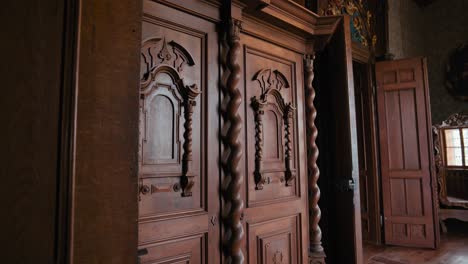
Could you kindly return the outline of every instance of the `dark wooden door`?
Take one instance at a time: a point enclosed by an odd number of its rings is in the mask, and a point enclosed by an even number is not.
[[[214,23],[191,14],[151,1],[145,1],[142,30],[140,105],[139,170],[139,251],[142,263],[220,263],[219,193],[218,195],[220,173],[218,167],[219,144],[218,140],[219,126],[218,109],[219,105],[217,60],[218,56],[218,42]],[[203,3],[192,1],[193,5]]]
[[[281,263],[288,264],[303,263],[307,262],[308,236],[307,176],[306,160],[307,154],[305,147],[305,124],[303,66],[303,55],[242,33],[241,38],[244,52],[243,59],[245,82],[244,96],[245,124],[245,138],[246,192],[245,224],[246,236],[247,263]]]
[[[433,248],[436,247],[436,235],[435,218],[433,198],[433,172],[430,151],[430,131],[431,121],[429,107],[429,98],[426,65],[425,59],[420,58],[383,62],[376,63],[376,71],[378,107],[382,182],[382,192],[384,212],[385,244]]]

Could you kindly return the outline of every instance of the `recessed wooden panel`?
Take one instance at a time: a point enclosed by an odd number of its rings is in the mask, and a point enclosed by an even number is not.
[[[420,217],[424,215],[423,209],[424,207],[423,192],[422,187],[422,183],[421,179],[405,179],[405,185],[407,196],[406,198],[408,215],[411,216],[415,216]]]
[[[249,263],[268,264],[275,264],[282,263],[287,264],[300,263],[300,258],[297,245],[298,246],[300,242],[300,235],[298,234],[299,222],[298,223],[299,216],[291,216],[268,221],[255,223],[248,223],[248,227]]]
[[[296,196],[298,191],[297,178],[291,181],[291,186],[287,185],[288,156],[290,160],[290,169],[293,174],[297,175],[297,120],[296,108],[297,104],[296,93],[296,66],[295,62],[283,57],[265,52],[246,46],[244,50],[246,89],[246,101],[251,102],[255,99],[264,101],[262,108],[261,123],[258,123],[258,111],[253,104],[246,104],[247,153],[250,158],[247,161],[248,191],[248,206],[276,201]],[[264,182],[260,188],[255,175],[257,170],[255,159],[259,156],[258,147],[261,147],[261,176]],[[288,105],[292,105],[291,118],[285,119]],[[260,125],[263,141],[258,146],[258,131]],[[290,126],[285,122],[290,121]]]
[[[303,263],[307,261],[308,244],[307,175],[306,163],[307,155],[305,148],[305,125],[303,69],[304,55],[263,40],[249,34],[241,34],[243,52],[241,61],[243,78],[243,89],[242,94],[244,101],[243,123],[245,131],[244,153],[245,157],[245,183],[243,191],[245,191],[246,207],[244,211],[246,222],[246,258],[245,263]],[[256,24],[256,28],[262,28],[262,24]],[[267,32],[275,32],[269,27]]]
[[[188,10],[182,11],[164,3],[145,0],[143,4],[140,91],[139,183],[138,187],[139,215],[138,245],[141,263],[154,264],[217,264],[221,261],[219,214],[219,182],[220,178],[219,161],[219,112],[220,98],[219,89],[210,89],[219,85],[219,42],[217,38],[216,26],[213,22],[192,14]],[[199,1],[187,1],[193,7],[218,10],[215,6],[209,6]]]
[[[400,82],[411,82],[415,80],[415,76],[414,69],[400,69],[399,72],[399,78]]]
[[[418,122],[416,114],[417,108],[415,94],[415,88],[390,91],[385,92],[386,119],[393,124],[387,127],[388,132],[387,132],[389,152],[388,154],[390,169],[395,170],[407,169],[410,170],[416,170],[420,169],[419,139],[418,134]]]
[[[154,90],[160,93],[154,92],[148,96],[146,104],[143,108],[144,114],[144,126],[142,147],[143,151],[142,156],[142,160],[143,164],[148,165],[171,163],[175,163],[180,160],[179,155],[180,148],[179,133],[180,106],[180,101],[172,95],[170,87],[160,85]],[[161,131],[159,127],[167,128]]]
[[[383,83],[386,84],[393,84],[397,82],[397,72],[395,71],[388,71],[383,73]]]
[[[404,135],[402,138],[403,142],[403,146],[404,168],[408,170],[416,170],[420,169],[420,158],[418,130],[418,122],[416,114],[417,113],[415,93],[415,89],[406,89],[399,91],[400,104],[401,124],[401,130]]]
[[[400,179],[396,178],[398,179],[391,179],[390,182],[390,187],[391,193],[390,191],[391,203],[391,209],[392,215],[399,216],[403,216],[407,215],[406,200],[407,200],[406,193],[405,183],[405,179]]]
[[[421,224],[414,224],[410,225],[410,234],[412,239],[418,239],[422,240],[426,239],[426,230],[425,225]]]
[[[206,234],[201,234],[199,235],[179,238],[171,242],[163,242],[145,245],[145,249],[149,252],[141,257],[141,264],[198,264],[205,263],[206,241]]]
[[[387,121],[392,123],[392,125],[386,127],[387,131],[386,136],[387,134],[388,149],[389,169],[394,170],[404,169],[403,150],[402,136],[401,123],[401,115],[399,95],[399,91],[392,91],[390,92],[385,92],[385,113]]]
[[[282,125],[279,123],[283,121],[279,115],[273,110],[266,110],[264,116],[264,122],[263,120],[264,128],[263,138],[264,145],[265,161],[274,160],[278,160],[283,156],[281,155],[283,142],[282,137],[283,135],[281,131]]]
[[[141,66],[141,76],[140,147],[140,208],[139,212],[141,217],[145,217],[180,213],[184,210],[202,210],[204,197],[201,193],[203,184],[205,180],[201,162],[204,157],[203,153],[204,149],[202,131],[205,121],[202,114],[205,107],[203,80],[203,73],[206,67],[202,54],[206,52],[205,35],[193,30],[173,24],[155,19],[150,16],[145,16],[143,20],[143,40]],[[191,187],[186,195],[182,184],[185,174]],[[188,152],[190,156],[184,157]]]
[[[408,233],[407,226],[406,224],[400,224],[394,223],[396,224],[392,224],[392,230],[394,238],[399,240],[403,240],[407,238],[408,237]]]

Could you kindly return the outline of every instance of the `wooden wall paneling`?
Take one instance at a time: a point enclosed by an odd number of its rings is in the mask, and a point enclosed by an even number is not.
[[[221,262],[219,213],[220,209],[219,130],[220,123],[219,106],[220,106],[218,53],[219,43],[217,28],[218,16],[210,17],[214,10],[220,11],[218,5],[211,5],[198,1],[186,1],[190,8],[182,8],[177,1],[161,2],[145,1],[143,5],[141,60],[140,106],[139,205],[139,233],[138,246],[141,263],[167,262],[216,263]]]
[[[313,75],[312,65],[314,49],[323,48],[327,40],[338,24],[339,18],[333,17],[322,20],[314,14],[294,3],[282,1],[272,1],[259,5],[245,0],[246,7],[243,11],[243,28],[241,38],[243,49],[245,132],[246,178],[245,183],[246,197],[245,222],[248,263],[304,263],[309,260],[313,263],[323,263],[324,255],[318,223],[320,218],[320,210],[317,205],[320,194],[316,184],[319,174],[316,162],[318,151],[314,146],[317,133],[314,129],[315,113],[313,102],[314,98],[312,85]],[[311,180],[311,201],[312,218],[309,223],[308,194],[308,174]],[[307,160],[307,148],[310,148],[310,156]],[[311,228],[310,240],[307,227]],[[307,95],[301,87],[307,88]],[[308,119],[308,124],[302,121]]]
[[[247,179],[245,187],[247,191],[245,215],[247,241],[253,241],[257,243],[249,243],[248,256],[249,263],[264,263],[270,261],[286,261],[292,263],[304,261],[306,249],[301,245],[308,240],[303,240],[307,229],[306,222],[307,217],[304,213],[304,180],[304,164],[298,161],[299,142],[303,142],[298,136],[298,124],[296,120],[303,110],[299,104],[301,96],[297,89],[302,80],[296,72],[301,72],[302,59],[300,55],[243,33],[241,39],[243,48],[244,72],[244,105],[245,117],[244,126],[246,130],[245,146]],[[283,218],[296,219],[289,221],[278,220]],[[271,210],[274,204],[280,210]],[[291,205],[291,210],[284,210]],[[260,126],[264,128],[259,130]]]
[[[141,16],[142,6],[140,1],[126,0],[117,2],[111,1],[98,1],[81,0],[77,77],[77,102],[75,169],[73,195],[72,263],[136,263],[137,225],[138,209],[137,205],[138,137],[138,101],[139,69],[141,37]]]
[[[68,7],[64,2],[54,1],[4,2],[0,14],[0,20],[4,26],[4,38],[0,45],[4,62],[0,67],[2,75],[2,95],[0,99],[1,112],[0,119],[2,126],[0,137],[2,168],[0,174],[2,178],[2,207],[4,211],[2,218],[3,235],[2,260],[7,263],[53,263],[62,250],[57,244],[59,235],[62,229],[57,227],[59,219],[58,198],[58,187],[60,183],[62,159],[60,155],[63,149],[61,139],[63,133],[61,112],[68,102],[62,101],[62,96],[68,89],[72,89],[65,80],[72,72],[64,69],[64,63],[68,63],[69,47],[64,43],[69,30],[64,27],[64,21],[76,22],[76,17],[67,17]]]

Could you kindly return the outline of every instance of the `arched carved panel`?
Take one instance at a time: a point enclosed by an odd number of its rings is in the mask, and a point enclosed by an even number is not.
[[[140,93],[141,103],[141,129],[143,134],[140,143],[142,147],[141,160],[141,165],[145,173],[161,177],[180,177],[180,181],[172,186],[140,186],[140,194],[150,195],[154,192],[182,192],[183,197],[191,196],[195,175],[192,171],[192,118],[197,96],[201,93],[195,84],[185,85],[182,78],[184,66],[195,66],[193,58],[187,50],[174,41],[167,42],[165,38],[152,38],[143,43],[141,52],[142,58],[141,87]]]
[[[179,102],[162,93],[154,93],[151,97],[146,100],[145,110],[144,113],[145,119],[144,136],[142,144],[143,153],[142,154],[142,160],[143,164],[152,164],[178,162],[178,155],[180,151],[178,138],[177,135],[179,115]],[[160,131],[158,127],[166,127],[165,131]],[[150,119],[147,117],[149,116],[153,117]],[[163,88],[157,90],[163,90]]]
[[[292,119],[296,109],[291,102],[287,103],[281,93],[282,88],[286,89],[290,87],[289,83],[285,76],[279,70],[265,69],[261,69],[254,75],[253,80],[257,81],[261,89],[261,95],[252,97],[251,104],[255,114],[255,169],[254,174],[256,186],[256,190],[262,190],[265,183],[268,183],[263,173],[277,170],[278,166],[285,176],[280,179],[285,182],[286,186],[291,186],[293,181],[296,177],[296,173],[292,165]],[[265,113],[273,113],[281,118],[266,118]],[[276,159],[272,158],[272,152],[279,151]],[[276,137],[265,142],[265,134],[267,138]],[[272,149],[277,143],[277,150]],[[269,145],[265,150],[265,144]],[[268,130],[263,129],[268,126]],[[274,124],[270,124],[273,120]],[[269,153],[265,154],[267,150]],[[274,129],[274,131],[269,130]]]
[[[265,121],[263,124],[265,127],[264,131],[267,131],[267,133],[263,133],[263,138],[264,136],[263,142],[267,142],[264,146],[264,160],[267,161],[271,160],[275,161],[281,159],[283,155],[282,154],[282,126],[281,122],[282,122],[280,113],[272,109],[264,110],[264,117]]]

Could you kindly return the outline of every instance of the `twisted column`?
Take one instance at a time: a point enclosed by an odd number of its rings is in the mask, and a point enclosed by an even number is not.
[[[184,141],[183,148],[184,152],[183,155],[182,172],[183,172],[181,180],[182,196],[187,197],[192,196],[191,190],[195,182],[189,179],[189,176],[192,159],[192,122],[193,108],[196,104],[196,100],[189,99],[185,100],[184,113],[185,120],[184,127],[184,135],[183,133]]]
[[[291,132],[292,120],[294,113],[295,108],[293,107],[291,103],[289,103],[286,107],[284,115],[285,129],[285,141],[286,149],[285,153],[286,169],[286,186],[291,186],[293,181],[296,177],[294,172],[292,170],[292,147]]]
[[[224,164],[225,182],[227,186],[223,194],[224,199],[223,212],[224,224],[225,228],[223,241],[224,245],[225,263],[230,264],[240,264],[244,263],[244,256],[241,248],[241,244],[244,234],[242,222],[242,215],[244,206],[241,194],[241,190],[243,178],[242,172],[239,165],[242,157],[242,145],[240,141],[240,137],[242,126],[242,121],[238,112],[242,101],[242,97],[238,87],[241,75],[240,76],[241,69],[238,61],[241,51],[240,36],[241,22],[232,18],[229,22],[229,27],[227,36],[228,50],[226,65],[229,73],[226,83],[226,95],[228,100],[224,117],[224,124],[229,127],[224,137],[225,143],[224,153],[227,157]]]
[[[264,103],[258,101],[256,97],[255,97],[252,103],[253,107],[255,111],[255,143],[256,141],[255,148],[255,168],[254,175],[256,186],[256,190],[263,190],[264,184],[265,184],[265,180],[262,175],[262,171],[263,149],[263,119],[264,111],[263,109]]]
[[[315,124],[315,121],[317,113],[314,103],[316,93],[312,84],[314,77],[314,72],[313,63],[315,58],[315,54],[308,54],[304,56],[306,103],[306,115],[307,137],[307,148],[308,158],[307,162],[308,170],[309,192],[310,193],[309,200],[310,213],[311,213],[309,220],[310,234],[310,263],[324,263],[325,254],[321,242],[321,238],[322,236],[319,224],[321,213],[318,203],[320,196],[320,190],[317,184],[320,172],[317,163],[319,152],[316,142],[318,130]]]

